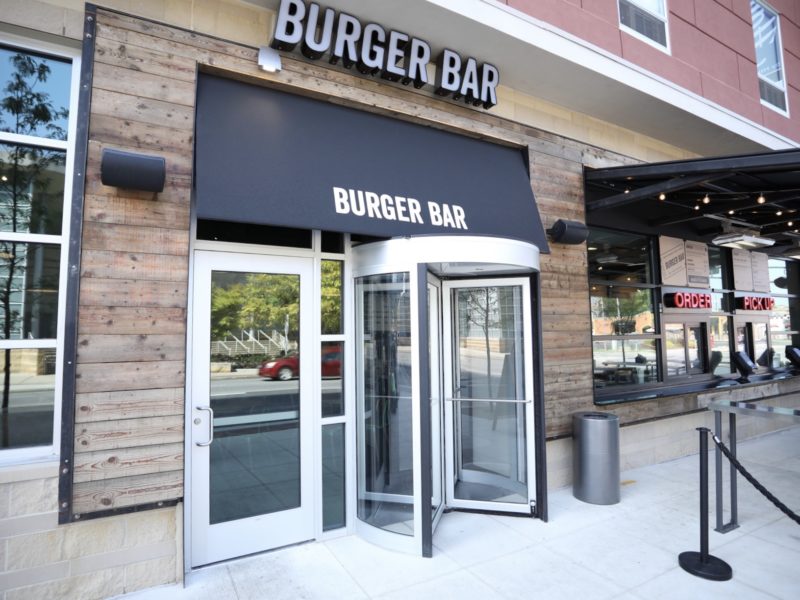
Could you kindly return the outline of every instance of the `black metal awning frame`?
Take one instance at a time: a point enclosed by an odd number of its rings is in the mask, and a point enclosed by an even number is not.
[[[667,228],[679,227],[685,230],[685,237],[708,242],[716,235],[725,231],[744,230],[775,239],[776,244],[770,253],[796,245],[800,239],[800,148],[756,154],[684,160],[584,170],[587,220],[590,224],[605,224],[618,221],[618,217],[650,233],[658,233]]]

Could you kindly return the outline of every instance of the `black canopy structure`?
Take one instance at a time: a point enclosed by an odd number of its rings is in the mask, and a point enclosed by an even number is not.
[[[800,148],[756,154],[695,159],[585,170],[587,222],[592,225],[610,227],[655,235],[659,234],[712,243],[724,233],[738,233],[774,241],[773,245],[755,249],[774,255],[800,256]]]
[[[195,181],[198,218],[343,232],[382,237],[433,235],[478,235],[502,237],[533,243],[542,252],[550,251],[531,187],[525,151],[315,99],[202,73],[198,85]]]

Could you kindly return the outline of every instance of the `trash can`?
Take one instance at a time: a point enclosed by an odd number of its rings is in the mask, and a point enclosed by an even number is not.
[[[618,503],[620,499],[619,419],[616,415],[598,412],[581,412],[573,415],[573,496],[585,502],[606,505]]]

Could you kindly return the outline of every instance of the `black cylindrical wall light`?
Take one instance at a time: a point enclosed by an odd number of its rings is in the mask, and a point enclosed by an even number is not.
[[[588,228],[584,223],[577,221],[558,219],[547,232],[553,242],[574,245],[583,243],[588,237],[589,233]]]
[[[127,189],[159,193],[163,191],[165,180],[165,161],[163,157],[139,154],[107,148],[102,150],[101,167],[101,180],[104,185]]]

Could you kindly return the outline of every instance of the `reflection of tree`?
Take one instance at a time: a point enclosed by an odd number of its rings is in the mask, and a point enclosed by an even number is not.
[[[47,171],[53,167],[63,165],[63,153],[30,146],[6,144],[0,147],[0,229],[11,232],[39,232],[45,230],[48,219],[61,219],[61,210],[55,215],[47,214],[48,202],[34,202],[34,195],[39,196],[40,189],[49,187]],[[41,136],[43,131],[51,139],[66,139],[65,131],[56,123],[67,115],[67,109],[54,107],[47,92],[37,90],[37,86],[46,82],[51,72],[47,60],[20,53],[10,56],[12,71],[3,91],[4,95],[0,101],[0,130],[23,135]],[[3,318],[2,331],[3,339],[10,339],[20,320],[19,310],[12,310],[12,301],[17,290],[14,284],[15,277],[24,276],[28,252],[28,244],[3,241],[0,245],[0,259],[2,282],[0,286],[0,306]],[[2,405],[3,427],[3,446],[9,446],[8,417],[10,394],[11,350],[5,349]]]
[[[494,287],[465,289],[460,294],[463,304],[462,314],[467,326],[462,331],[470,332],[472,324],[483,332],[486,358],[485,362],[486,368],[486,382],[487,398],[492,398],[491,382],[492,378],[492,366],[490,340],[490,334],[492,330],[500,326],[498,294],[498,288]]]
[[[323,260],[321,263],[321,288],[322,292],[321,303],[321,332],[324,334],[337,334],[342,332],[341,315],[341,285],[342,281],[341,276],[341,262],[332,260]]]
[[[297,339],[299,331],[299,290],[300,280],[298,275],[285,275],[249,273],[243,277],[237,274],[228,281],[216,277],[212,287],[211,311],[212,339],[222,339],[230,332],[241,330],[274,329],[283,331],[288,317],[288,326],[289,336]]]
[[[650,290],[636,290],[626,296],[616,297],[592,296],[592,317],[596,319],[604,318],[612,320],[614,328],[613,334],[627,334],[636,332],[636,318],[643,313],[650,313]]]

